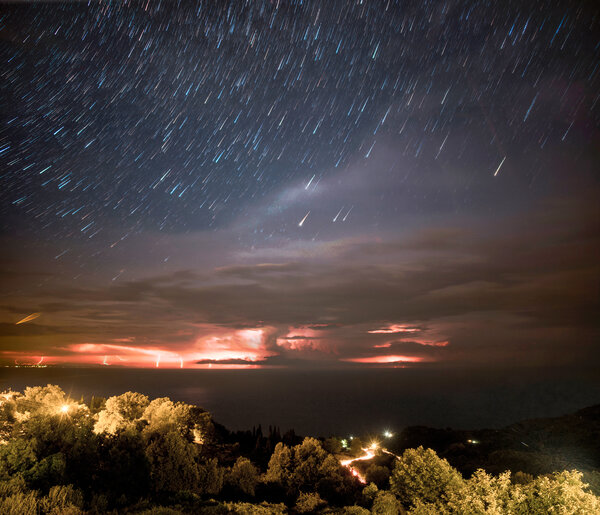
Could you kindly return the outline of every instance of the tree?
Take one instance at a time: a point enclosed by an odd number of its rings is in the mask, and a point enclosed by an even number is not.
[[[325,440],[323,444],[324,449],[331,454],[337,454],[341,452],[342,446],[341,442],[338,438],[334,437],[330,437]]]
[[[397,515],[404,512],[401,505],[393,494],[387,491],[379,491],[376,495],[373,503],[371,512],[376,515]]]
[[[355,483],[348,470],[341,466],[338,460],[323,449],[317,439],[306,437],[301,444],[295,446],[291,449],[282,443],[278,443],[271,457],[265,477],[266,481],[281,486],[290,497],[296,497],[300,491],[316,491],[324,498],[332,502],[338,502],[352,491]]]
[[[219,466],[217,458],[213,458],[198,465],[198,473],[199,477],[198,484],[198,490],[200,494],[216,495],[220,492],[223,486],[224,474],[223,468]]]
[[[366,505],[371,506],[379,490],[375,483],[370,483],[362,490],[362,497]]]
[[[114,435],[104,434],[99,437],[100,441],[96,463],[97,470],[96,475],[97,481],[93,488],[94,493],[105,492],[114,499],[124,496],[131,499],[138,499],[148,492],[150,484],[150,466],[145,452],[146,444],[141,434],[131,431],[125,431]]]
[[[450,491],[444,496],[429,502],[417,499],[411,513],[415,515],[446,514],[500,515],[505,513],[526,514],[535,514],[558,513],[565,515],[585,515],[593,513],[600,513],[600,500],[588,491],[585,484],[581,481],[581,473],[576,471],[556,473],[550,476],[541,476],[526,485],[512,483],[509,471],[494,477],[480,468],[469,480],[465,481],[457,488]]]
[[[363,444],[360,438],[354,438],[351,440],[350,449],[350,454],[353,456],[357,457],[363,454]]]
[[[238,490],[247,495],[254,496],[255,494],[255,489],[258,482],[259,474],[258,470],[247,458],[239,457],[236,461],[228,475],[228,483]]]
[[[169,398],[158,398],[150,402],[140,418],[148,424],[144,430],[145,432],[176,430],[183,437],[197,444],[202,444],[211,436],[213,429],[210,415],[206,412],[194,406],[181,402],[173,403]]]
[[[155,492],[176,492],[182,490],[197,490],[199,479],[198,471],[195,460],[197,453],[195,445],[188,442],[176,431],[171,430],[166,432],[157,431],[150,433],[146,440],[146,455],[150,468],[150,478],[152,487]]]
[[[328,454],[321,446],[319,441],[314,438],[306,437],[301,444],[293,448],[293,452],[294,467],[292,481],[296,485],[301,489],[305,486],[309,489],[315,486],[317,482],[322,476],[320,469]]]
[[[292,457],[292,453],[289,447],[282,442],[277,443],[269,461],[267,471],[265,475],[265,481],[285,487],[292,473],[293,468]]]
[[[136,423],[140,421],[149,403],[148,397],[142,394],[134,392],[127,392],[121,395],[110,397],[106,402],[104,409],[99,412],[97,421],[94,427],[95,433],[102,433],[115,434],[119,431],[136,428]]]
[[[0,479],[7,480],[18,475],[22,476],[37,463],[37,457],[34,448],[34,441],[22,438],[15,438],[10,440],[4,445],[0,445]]]
[[[498,515],[506,513],[519,513],[518,507],[522,504],[524,497],[520,486],[512,484],[509,471],[498,476],[494,476],[487,473],[482,469],[478,469],[469,480],[463,482],[456,488],[449,491],[444,499],[439,499],[435,506],[441,512],[457,514],[468,512],[477,515]]]
[[[416,449],[407,449],[397,462],[390,478],[391,491],[397,496],[405,507],[411,507],[419,500],[424,503],[433,503],[440,499],[445,500],[453,489],[460,487],[463,480],[459,472],[452,468],[446,460],[439,458],[433,450],[420,447]]]
[[[561,471],[548,476],[541,476],[525,487],[525,498],[523,504],[525,508],[521,513],[558,513],[568,515],[583,515],[595,513],[600,513],[600,499],[589,492],[587,486],[582,480],[582,472],[574,471]]]
[[[389,483],[390,471],[386,466],[382,466],[374,464],[371,464],[367,469],[365,473],[365,478],[368,483],[375,483],[379,488],[383,488],[387,487]]]

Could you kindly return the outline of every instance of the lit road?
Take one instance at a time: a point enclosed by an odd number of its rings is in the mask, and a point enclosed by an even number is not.
[[[370,460],[375,456],[374,448],[363,448],[364,453],[365,454],[357,458],[350,459],[344,460],[340,460],[340,463],[345,467],[349,469],[354,476],[358,478],[361,483],[366,484],[366,479],[361,475],[359,471],[352,466],[353,463],[357,461]]]

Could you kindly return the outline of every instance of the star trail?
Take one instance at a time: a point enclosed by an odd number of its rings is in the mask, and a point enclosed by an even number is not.
[[[594,2],[332,1],[239,1],[4,4],[0,11],[0,203],[3,273],[1,356],[8,359],[68,361],[84,354],[96,363],[115,363],[128,353],[149,367],[170,355],[174,366],[208,362],[293,364],[297,362],[378,363],[511,359],[522,355],[533,362],[564,359],[565,349],[577,340],[569,359],[586,361],[593,351],[597,299],[598,157],[600,114],[600,11]],[[394,324],[415,327],[412,334],[390,334],[376,329]],[[483,344],[475,343],[483,328],[499,327]],[[15,323],[33,313],[40,316],[15,328]]]

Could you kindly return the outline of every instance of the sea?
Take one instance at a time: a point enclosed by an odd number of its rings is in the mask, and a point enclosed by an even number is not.
[[[498,428],[526,419],[563,415],[591,405],[600,404],[600,374],[596,369],[534,368],[473,369],[411,368],[388,368],[343,370],[251,369],[247,370],[87,368],[0,368],[0,391],[9,389],[21,391],[28,386],[57,384],[74,398],[117,395],[127,391],[141,392],[152,398],[165,397],[197,405],[211,412],[214,419],[231,430],[250,429],[254,426],[276,426],[283,432],[293,429],[297,434],[319,436],[365,434],[376,434],[385,430],[396,432],[407,426],[420,425],[443,428],[467,429]]]

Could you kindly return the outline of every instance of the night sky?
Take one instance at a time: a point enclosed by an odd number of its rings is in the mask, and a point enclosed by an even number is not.
[[[595,2],[355,1],[249,1],[68,3],[1,5],[0,14],[0,362],[166,367],[225,366],[355,367],[380,366],[580,366],[599,361],[599,319],[600,7]]]

